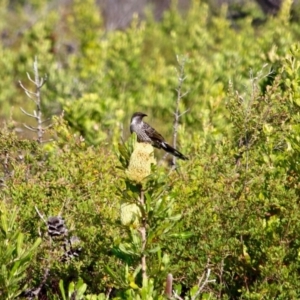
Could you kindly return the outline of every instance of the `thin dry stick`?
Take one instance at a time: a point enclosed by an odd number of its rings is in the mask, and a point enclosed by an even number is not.
[[[141,259],[142,275],[143,281],[147,280],[147,272],[146,257],[145,253],[146,245],[146,229],[147,221],[145,216],[143,213],[142,220],[142,225],[139,230],[141,234],[142,242],[142,255]],[[139,201],[142,207],[145,207],[145,199],[144,192],[141,186],[141,189]]]
[[[195,300],[203,290],[204,288],[208,283],[215,282],[215,280],[209,280],[210,275],[211,271],[211,270],[209,267],[206,271],[206,273],[205,280],[203,281],[205,273],[204,272],[198,283],[198,287],[199,287],[196,293],[191,299],[191,300]]]
[[[36,205],[35,208],[35,209],[40,218],[43,220],[46,225],[47,225],[47,222],[44,217],[40,212],[37,207]]]
[[[37,133],[37,140],[39,144],[43,143],[43,135],[45,131],[45,129],[49,128],[51,125],[47,126],[48,127],[43,127],[43,123],[47,122],[42,120],[41,99],[41,89],[45,83],[47,79],[46,75],[45,77],[40,78],[38,68],[38,64],[37,57],[35,57],[35,60],[33,65],[34,75],[34,81],[31,77],[29,73],[27,73],[27,76],[30,82],[34,84],[35,88],[35,92],[30,91],[23,85],[21,81],[19,81],[19,83],[21,87],[29,98],[33,100],[36,106],[36,110],[34,110],[33,114],[27,112],[22,108],[20,108],[23,113],[27,116],[32,118],[36,120],[37,124],[37,127],[29,126],[25,124],[22,125],[29,130]]]
[[[43,278],[40,284],[36,289],[31,291],[31,293],[36,299],[39,294],[41,290],[45,284],[48,278],[49,274],[49,268],[46,268],[44,272]]]
[[[209,263],[209,259],[208,258],[206,266],[206,270],[203,273],[198,282],[198,289],[194,296],[190,298],[192,299],[190,300],[195,300],[200,294],[202,292],[206,285],[212,282],[215,282],[215,280],[209,280],[210,274],[211,274],[211,270],[212,269],[208,268]],[[173,290],[173,295],[175,299],[182,300],[184,300],[174,291]]]
[[[179,108],[180,100],[189,92],[182,93],[182,88],[184,80],[186,79],[184,71],[185,64],[187,59],[184,57],[180,59],[177,55],[177,60],[179,65],[178,76],[178,86],[176,90],[177,94],[176,105],[174,116],[174,121],[173,130],[174,128],[173,135],[173,147],[176,148],[177,144],[177,137],[179,122],[180,117],[185,114],[188,110],[187,110],[180,114],[179,112]],[[176,167],[176,158],[177,157],[173,156],[172,161],[173,167]]]
[[[110,288],[108,288],[106,295],[106,299],[109,299],[109,297],[113,289],[111,286]]]
[[[37,207],[36,205],[35,208],[35,209],[40,218],[42,219],[46,226],[47,226],[47,222],[44,217],[40,212]],[[39,236],[42,236],[42,234],[39,226],[38,230]]]
[[[174,298],[180,300],[185,300],[179,296],[174,290],[173,292],[174,294]]]

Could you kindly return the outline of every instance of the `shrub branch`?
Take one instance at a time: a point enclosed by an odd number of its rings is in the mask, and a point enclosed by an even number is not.
[[[141,207],[143,207],[142,212],[142,219],[141,226],[139,229],[139,230],[141,234],[142,244],[141,253],[142,251],[141,263],[142,271],[142,275],[143,281],[147,280],[147,273],[146,256],[145,252],[147,239],[146,232],[146,228],[147,222],[144,210],[145,205],[145,201],[144,192],[141,187],[140,197],[139,200]]]
[[[33,83],[35,87],[35,91],[33,92],[29,90],[23,85],[21,81],[19,81],[19,83],[21,87],[29,98],[33,100],[36,106],[36,110],[33,111],[33,114],[27,112],[22,108],[19,109],[27,116],[36,120],[37,124],[37,126],[36,127],[23,124],[25,128],[29,130],[37,133],[37,142],[40,144],[47,141],[43,141],[43,136],[45,132],[45,130],[52,126],[52,124],[51,124],[47,126],[42,125],[50,119],[44,120],[42,120],[41,96],[41,90],[47,79],[47,76],[40,78],[38,68],[38,63],[37,58],[36,56],[34,62],[33,66],[34,76],[34,81],[31,77],[29,73],[27,73],[28,80],[32,83]]]
[[[186,57],[180,58],[177,54],[177,61],[179,65],[178,72],[178,85],[176,89],[177,94],[176,105],[174,114],[173,135],[173,146],[176,150],[177,144],[177,137],[180,117],[189,111],[189,109],[186,110],[182,113],[180,113],[179,107],[181,99],[189,93],[187,92],[182,93],[182,87],[184,82],[186,78],[184,70],[186,62]],[[173,166],[175,167],[176,165],[176,158],[177,157],[173,156],[172,161]]]

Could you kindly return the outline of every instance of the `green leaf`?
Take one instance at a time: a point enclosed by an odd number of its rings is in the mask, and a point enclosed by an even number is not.
[[[60,280],[59,283],[59,287],[63,300],[67,300],[65,293],[63,280]]]
[[[148,250],[148,253],[156,253],[160,251],[161,249],[161,248],[159,245],[155,247]]]
[[[72,296],[75,291],[75,285],[73,281],[69,283],[68,290],[68,299],[71,299]]]
[[[117,280],[115,281],[120,282],[120,276],[116,273],[108,266],[106,264],[105,269],[105,271],[113,278],[111,279]]]
[[[20,256],[21,255],[24,238],[24,235],[21,233],[19,233],[17,240],[17,256]]]
[[[180,233],[173,233],[169,234],[169,237],[179,238],[180,239],[187,239],[195,235],[194,233],[190,232],[184,232]]]
[[[7,236],[8,232],[8,230],[7,217],[5,213],[1,213],[1,229],[4,234],[5,234],[5,238]]]
[[[77,282],[75,288],[76,292],[77,290],[77,295],[78,297],[82,297],[84,294],[87,288],[87,286],[82,279],[81,277]]]

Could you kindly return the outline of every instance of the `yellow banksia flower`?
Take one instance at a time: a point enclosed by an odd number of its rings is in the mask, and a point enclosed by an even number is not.
[[[134,149],[134,150],[131,155],[128,168],[127,167],[126,173],[129,179],[138,183],[141,183],[143,179],[144,179],[151,174],[151,164],[156,164],[156,160],[154,157],[154,149],[152,145],[147,143],[136,143]]]

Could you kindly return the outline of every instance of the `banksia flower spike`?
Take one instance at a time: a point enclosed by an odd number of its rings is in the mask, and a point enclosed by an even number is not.
[[[134,151],[131,155],[128,168],[127,167],[126,173],[129,179],[138,183],[142,183],[142,182],[145,178],[151,174],[151,164],[156,164],[156,161],[154,157],[154,149],[152,145],[147,143],[136,143],[134,147]]]

